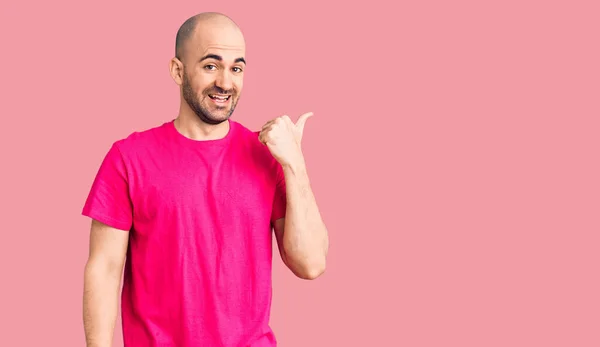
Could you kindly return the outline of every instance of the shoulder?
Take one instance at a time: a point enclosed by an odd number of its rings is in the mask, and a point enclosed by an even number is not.
[[[232,127],[235,131],[237,138],[245,141],[254,142],[258,142],[258,137],[259,131],[255,131],[250,129],[246,126],[236,121],[230,121],[230,123]]]
[[[161,146],[161,142],[164,142],[167,131],[167,127],[171,122],[165,122],[161,124],[150,128],[134,131],[123,137],[113,142],[112,147],[120,153],[124,157],[130,157],[136,153],[155,149],[157,146]]]
[[[236,141],[240,142],[250,149],[254,153],[260,155],[266,156],[267,159],[272,157],[269,151],[267,146],[260,142],[259,137],[260,131],[252,130],[245,126],[240,123],[232,121],[232,126],[235,127],[236,137]]]
[[[252,157],[255,162],[260,163],[261,166],[271,170],[277,167],[278,163],[270,152],[267,146],[260,142],[259,137],[260,131],[256,130],[252,130],[242,124],[232,121],[232,126],[235,126],[236,141],[244,147],[249,152],[248,154]]]

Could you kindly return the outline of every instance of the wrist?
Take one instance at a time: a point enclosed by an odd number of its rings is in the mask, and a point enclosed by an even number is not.
[[[300,152],[299,152],[290,160],[281,163],[284,172],[290,172],[294,174],[298,174],[304,172],[305,172],[305,161],[302,153]]]

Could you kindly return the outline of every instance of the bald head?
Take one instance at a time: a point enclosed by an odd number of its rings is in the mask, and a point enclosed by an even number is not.
[[[175,56],[180,60],[184,57],[189,44],[194,38],[199,39],[203,36],[214,34],[215,31],[229,31],[239,35],[243,41],[243,36],[239,27],[232,19],[225,15],[217,12],[204,12],[189,18],[182,24],[177,33],[176,38]]]
[[[182,112],[196,115],[198,119],[207,124],[219,124],[227,120],[233,112],[240,97],[243,86],[244,71],[246,67],[245,50],[245,42],[242,32],[233,20],[223,14],[212,12],[205,12],[194,16],[185,21],[177,32],[175,57],[171,59],[169,65],[171,76],[180,87],[181,94]]]

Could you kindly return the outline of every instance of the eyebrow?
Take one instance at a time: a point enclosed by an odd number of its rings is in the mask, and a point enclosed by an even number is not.
[[[223,59],[221,56],[214,54],[208,54],[203,57],[199,60],[202,61],[208,59],[214,59],[218,61],[223,61]],[[241,62],[245,64],[247,63],[243,57],[240,57],[234,60],[235,63]]]

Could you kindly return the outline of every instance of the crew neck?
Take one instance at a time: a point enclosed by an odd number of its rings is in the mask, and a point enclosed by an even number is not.
[[[192,139],[184,135],[175,127],[174,123],[175,119],[173,119],[165,124],[169,131],[176,140],[186,145],[195,146],[216,146],[228,143],[230,140],[235,127],[235,123],[229,119],[227,121],[229,124],[229,129],[225,136],[221,138],[217,139],[205,140],[198,140]]]

